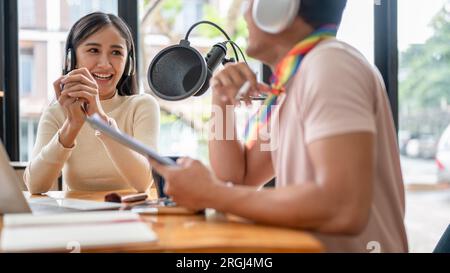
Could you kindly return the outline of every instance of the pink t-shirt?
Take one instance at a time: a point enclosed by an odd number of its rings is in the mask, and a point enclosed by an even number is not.
[[[271,142],[275,144],[272,154],[272,158],[278,187],[315,181],[313,166],[306,148],[308,144],[323,138],[355,132],[370,132],[375,134],[376,156],[376,166],[372,202],[369,221],[363,232],[356,236],[338,236],[319,233],[314,233],[324,244],[328,252],[371,252],[372,250],[384,252],[408,252],[408,247],[404,224],[405,202],[404,191],[395,130],[391,111],[384,84],[379,73],[355,48],[335,39],[331,39],[321,43],[305,57],[299,71],[289,83],[284,98],[279,98],[279,112],[275,112],[273,116],[275,124],[279,129],[272,131],[279,133],[272,136]]]

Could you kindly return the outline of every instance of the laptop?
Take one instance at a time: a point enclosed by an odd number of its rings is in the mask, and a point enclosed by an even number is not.
[[[48,197],[34,198],[27,200],[19,187],[19,183],[21,183],[10,163],[9,158],[5,150],[2,142],[0,140],[0,214],[21,213],[46,214],[89,211],[112,210],[118,210],[123,206],[119,203],[105,202],[101,202],[73,199],[57,199]]]

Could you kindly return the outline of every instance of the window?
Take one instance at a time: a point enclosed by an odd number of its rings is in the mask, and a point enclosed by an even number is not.
[[[417,0],[398,0],[398,19],[399,79],[399,144],[404,181],[408,191],[407,200],[407,214],[406,221],[410,242],[411,252],[431,252],[448,224],[448,206],[444,199],[448,197],[448,192],[442,190],[450,180],[447,174],[450,170],[449,151],[438,150],[438,140],[443,137],[444,130],[450,125],[450,47],[448,41],[450,30],[450,2],[446,0],[431,0],[426,2]]]
[[[207,0],[175,0],[157,1],[144,0],[140,1],[141,37],[142,44],[140,46],[142,67],[140,83],[145,92],[152,94],[146,79],[148,66],[155,55],[165,47],[179,43],[191,25],[201,20],[209,20],[217,23],[226,30],[231,37],[245,50],[246,44],[246,27],[241,11],[241,0],[227,1]],[[210,103],[210,92],[200,97],[193,97],[179,102],[170,102],[159,100],[161,108],[161,129],[159,145],[159,152],[164,155],[176,155],[189,156],[201,159],[204,163],[208,163],[207,134],[211,108]],[[192,32],[190,39],[191,45],[201,52],[205,56],[215,43],[226,40],[220,33],[210,26],[200,26]],[[253,60],[248,60],[255,72],[261,70],[261,64]],[[228,57],[233,56],[233,51],[229,48]],[[237,113],[243,118],[237,119],[243,121],[245,113]],[[263,72],[258,72],[261,77]]]
[[[27,147],[27,149],[21,149],[20,151],[20,155],[21,161],[28,161],[30,158],[33,148],[37,130],[38,124],[38,120],[36,119],[21,119],[20,124],[20,146],[23,147]]]
[[[18,5],[18,10],[22,12],[19,13],[19,20],[22,28],[31,29],[37,29],[45,27],[46,8],[45,8],[46,0],[19,0]]]
[[[35,13],[36,8],[35,7],[35,1],[31,0],[21,0],[23,1],[19,1],[19,10],[23,10],[24,12],[20,14],[19,20],[21,21],[23,26],[26,27],[30,27],[34,25],[35,25],[35,21],[36,17]]]
[[[432,183],[436,182],[435,170],[433,162],[436,154],[436,144],[445,129],[450,123],[450,93],[448,89],[450,82],[448,76],[450,72],[450,48],[446,39],[450,25],[447,18],[450,14],[449,2],[445,0],[435,0],[426,5],[419,1],[410,1],[400,0],[399,5],[399,47],[400,57],[399,80],[399,93],[400,105],[399,109],[400,131],[400,149],[403,156],[405,183]],[[419,177],[414,175],[414,164],[419,162],[422,166],[429,162],[429,167],[423,170],[427,177]]]
[[[374,0],[348,0],[338,34],[337,38],[349,43],[363,53],[363,54],[370,62],[374,62]]]
[[[20,52],[20,67],[22,68],[22,72],[20,75],[19,84],[20,84],[19,88],[20,92],[19,90],[21,96],[27,96],[31,95],[32,90],[33,78],[33,74],[32,72],[34,68],[34,57],[33,50],[31,49],[22,48]]]
[[[34,145],[38,121],[43,110],[51,103],[55,101],[53,86],[53,82],[61,75],[65,43],[67,32],[74,22],[86,14],[97,10],[117,14],[117,0],[54,0],[50,1],[42,0],[18,0],[19,40],[20,54],[19,58],[20,100],[20,161],[27,161]]]
[[[177,21],[181,24],[182,28],[181,28],[183,32],[187,32],[189,27],[193,24],[199,21],[203,18],[203,13],[204,5],[205,1],[201,0],[185,0],[184,3],[185,1],[184,7],[182,11],[182,15],[183,20]]]
[[[80,15],[88,14],[88,13],[96,11],[102,11],[108,13],[117,13],[117,0],[61,0],[61,15],[69,15],[61,18],[62,28],[68,31],[72,25],[80,18]]]

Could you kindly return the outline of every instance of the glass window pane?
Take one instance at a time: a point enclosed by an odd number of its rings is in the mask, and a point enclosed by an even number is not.
[[[156,54],[167,46],[178,44],[184,37],[191,25],[201,20],[210,20],[223,27],[245,53],[247,32],[241,10],[242,0],[225,1],[209,0],[174,0],[158,1],[140,0],[141,44],[139,48],[141,52],[142,69],[140,83],[143,91],[153,94],[147,82],[147,70],[150,63]],[[207,133],[211,107],[211,99],[209,90],[205,95],[176,102],[167,102],[158,98],[161,108],[161,129],[159,147],[160,153],[166,155],[178,155],[189,156],[203,160],[203,162],[208,163],[207,144]],[[226,41],[225,37],[218,31],[210,26],[200,26],[191,32],[190,41],[192,46],[205,56],[215,43]],[[261,63],[248,59],[250,67],[261,76]],[[238,114],[243,118],[238,117],[238,121],[245,121],[245,113]],[[227,57],[234,57],[233,52],[229,47]]]
[[[444,143],[448,141],[450,134],[443,132],[449,132],[450,118],[450,94],[449,90],[450,82],[450,48],[448,40],[450,33],[450,2],[446,0],[430,0],[426,2],[417,0],[398,0],[399,93],[399,144],[404,181],[408,190],[407,195],[407,214],[406,221],[410,243],[411,252],[429,252],[433,250],[438,240],[449,223],[447,215],[450,207],[446,201],[447,192],[440,190],[446,187],[446,183],[450,182],[450,150]]]
[[[83,15],[96,11],[101,11],[103,12],[117,14],[117,0],[61,0],[61,25],[62,29],[69,30],[72,25]]]
[[[353,46],[363,53],[366,58],[371,62],[374,63],[374,0],[348,0],[346,8],[344,12],[339,32],[337,37]]]
[[[20,53],[20,64],[21,70],[19,82],[19,88],[20,96],[27,96],[31,95],[33,78],[34,58],[33,49],[31,48],[21,48]]]
[[[20,161],[28,161],[34,144],[38,120],[42,112],[54,99],[53,82],[61,75],[65,42],[67,33],[73,23],[84,15],[94,11],[102,11],[117,14],[117,0],[18,0],[19,32],[19,45],[20,49],[19,64],[20,112]]]

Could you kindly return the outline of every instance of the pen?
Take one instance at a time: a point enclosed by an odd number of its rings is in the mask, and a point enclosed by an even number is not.
[[[250,89],[251,85],[250,81],[246,81],[241,87],[235,97],[236,100],[240,100],[246,93],[247,95],[248,90]]]
[[[140,194],[135,194],[123,196],[121,197],[121,201],[124,202],[134,202],[139,201],[146,200],[148,196],[144,193],[138,193]]]
[[[251,86],[251,82],[247,80],[240,88],[238,92],[235,97],[235,100],[240,100],[246,95],[249,90]],[[257,77],[259,73],[257,72],[255,72],[255,74]]]

